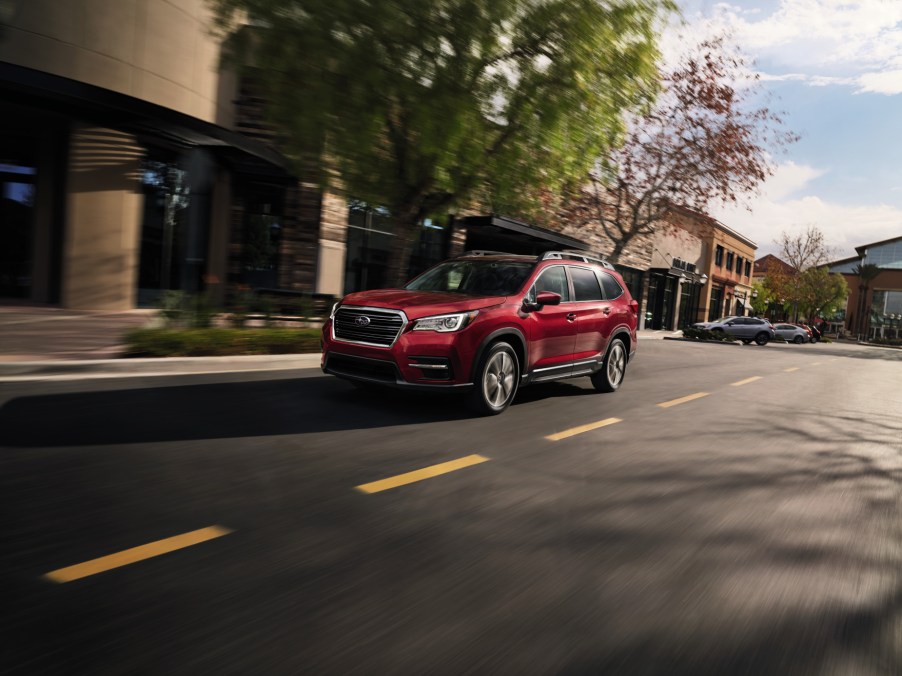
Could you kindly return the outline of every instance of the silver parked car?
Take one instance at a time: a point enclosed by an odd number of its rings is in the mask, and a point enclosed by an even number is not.
[[[792,342],[798,344],[809,342],[811,337],[805,329],[799,326],[791,324],[780,323],[773,326],[777,336],[781,337],[788,342]]]
[[[740,339],[745,344],[749,344],[754,341],[758,345],[765,345],[775,337],[774,327],[766,320],[754,317],[732,316],[719,319],[713,322],[703,322],[694,324],[693,328],[702,328],[714,332],[722,332]]]

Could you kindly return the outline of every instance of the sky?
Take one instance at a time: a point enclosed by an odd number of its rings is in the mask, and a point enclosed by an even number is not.
[[[771,108],[782,113],[788,129],[800,135],[800,140],[772,157],[776,173],[762,185],[759,194],[748,199],[746,207],[711,206],[710,215],[758,243],[758,258],[769,253],[780,255],[777,240],[783,232],[795,235],[813,224],[823,232],[834,260],[855,255],[854,247],[902,235],[902,0],[735,0],[729,3],[706,0],[679,0],[684,26],[667,31],[663,47],[666,58],[674,59],[680,45],[728,30],[737,46],[760,77],[759,82]]]

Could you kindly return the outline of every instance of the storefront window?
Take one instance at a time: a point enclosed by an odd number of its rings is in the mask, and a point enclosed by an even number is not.
[[[190,196],[187,173],[170,158],[151,156],[143,161],[141,167],[141,182],[144,196],[139,275],[139,305],[156,305],[163,291],[181,288],[181,275],[184,258],[184,242]]]
[[[27,152],[8,152],[5,144],[0,149],[0,296],[7,297],[26,298],[30,296],[32,281],[32,248],[34,219],[36,168],[27,157]]]
[[[256,289],[273,289],[279,287],[279,253],[282,236],[282,201],[283,189],[261,185],[249,186],[249,194],[245,201],[242,246],[242,267],[241,280],[243,284]]]
[[[372,207],[361,201],[352,201],[349,206],[349,214],[344,292],[348,293],[356,291],[389,287],[388,271],[389,261],[396,232],[396,225],[389,211],[382,207]],[[430,219],[425,219],[422,223],[412,249],[407,278],[412,278],[445,258],[447,249],[446,228]]]

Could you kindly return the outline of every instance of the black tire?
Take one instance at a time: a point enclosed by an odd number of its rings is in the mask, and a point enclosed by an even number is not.
[[[793,343],[797,344],[801,344],[805,342],[802,336],[798,335],[794,337],[793,342]]]
[[[520,366],[516,353],[509,343],[503,341],[492,344],[483,356],[475,374],[474,386],[467,399],[468,406],[474,411],[482,415],[496,415],[506,410],[516,395],[520,378]]]
[[[767,344],[769,340],[769,335],[765,332],[759,332],[755,337],[755,343],[760,346],[763,346]]]
[[[753,341],[750,339],[742,339],[742,343],[746,345],[748,345],[752,343]]]
[[[613,392],[620,388],[624,378],[628,361],[628,355],[623,341],[615,339],[610,344],[604,359],[601,369],[591,376],[592,384],[598,392]]]

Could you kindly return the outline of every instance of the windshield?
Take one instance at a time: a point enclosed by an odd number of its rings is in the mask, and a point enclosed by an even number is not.
[[[452,292],[478,296],[504,296],[514,294],[521,288],[533,269],[534,263],[522,262],[475,260],[454,260],[440,264],[426,272],[408,284],[405,288],[409,290]]]

